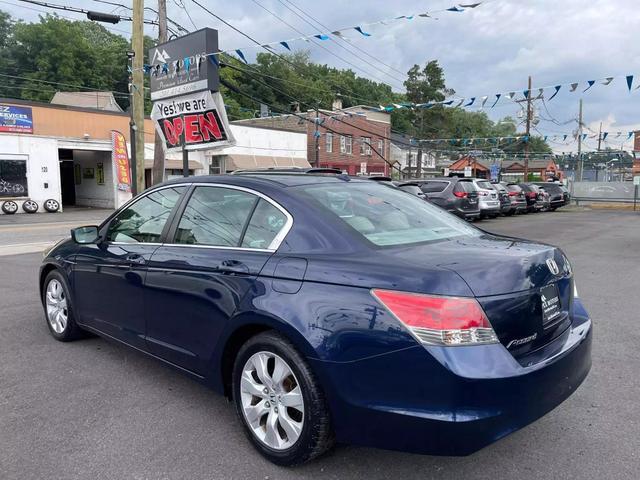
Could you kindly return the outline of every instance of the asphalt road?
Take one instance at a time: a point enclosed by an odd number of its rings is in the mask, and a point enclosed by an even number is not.
[[[546,241],[561,246],[572,261],[580,292],[594,320],[595,330],[592,371],[578,391],[556,410],[529,426],[471,456],[461,458],[424,456],[341,445],[328,455],[302,467],[286,470],[264,461],[245,440],[230,403],[178,373],[142,355],[97,338],[66,344],[56,342],[48,333],[36,291],[36,272],[41,255],[33,254],[0,257],[0,479],[307,479],[388,478],[489,479],[533,478],[540,479],[637,479],[640,465],[640,416],[638,412],[640,353],[637,283],[640,278],[640,216],[629,212],[557,212],[481,222],[479,226],[490,231]]]

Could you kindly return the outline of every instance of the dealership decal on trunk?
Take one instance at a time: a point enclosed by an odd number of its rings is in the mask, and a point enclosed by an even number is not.
[[[166,151],[174,151],[181,150],[184,146],[187,150],[206,149],[234,145],[235,141],[230,130],[222,98],[219,92],[214,93],[206,91],[154,103],[151,117],[159,134],[164,139],[163,143]]]

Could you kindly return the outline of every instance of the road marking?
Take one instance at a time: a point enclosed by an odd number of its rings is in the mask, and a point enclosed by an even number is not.
[[[53,227],[64,228],[71,228],[79,226],[86,225],[90,224],[90,222],[84,221],[77,221],[79,222],[67,223],[48,223],[26,224],[8,225],[4,225],[0,226],[0,232],[19,232],[24,231],[43,230],[47,230]]]
[[[0,246],[0,256],[5,256],[21,254],[26,253],[43,252],[47,248],[53,245],[57,240],[50,241],[40,242],[6,245]]]

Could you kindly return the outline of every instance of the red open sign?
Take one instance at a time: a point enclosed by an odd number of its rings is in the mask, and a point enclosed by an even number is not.
[[[220,119],[218,111],[214,109],[203,112],[176,116],[158,120],[164,135],[168,149],[186,145],[194,145],[208,143],[212,143],[227,140],[227,134]]]

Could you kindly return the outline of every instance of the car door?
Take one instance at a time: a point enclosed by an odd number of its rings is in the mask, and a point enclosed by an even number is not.
[[[146,339],[151,352],[181,367],[202,375],[208,371],[216,342],[229,319],[235,312],[246,293],[250,290],[255,294],[265,290],[256,277],[275,250],[293,221],[291,216],[281,207],[260,194],[237,187],[217,185],[198,185],[193,188],[188,199],[174,221],[167,242],[156,250],[151,258],[145,284]]]
[[[73,270],[73,287],[77,313],[82,323],[138,348],[145,348],[146,343],[144,339],[145,329],[144,313],[145,309],[142,292],[148,261],[161,243],[164,229],[168,229],[168,221],[182,194],[188,189],[184,185],[161,189],[140,197],[117,214],[101,231],[102,240],[97,244],[79,246]]]

